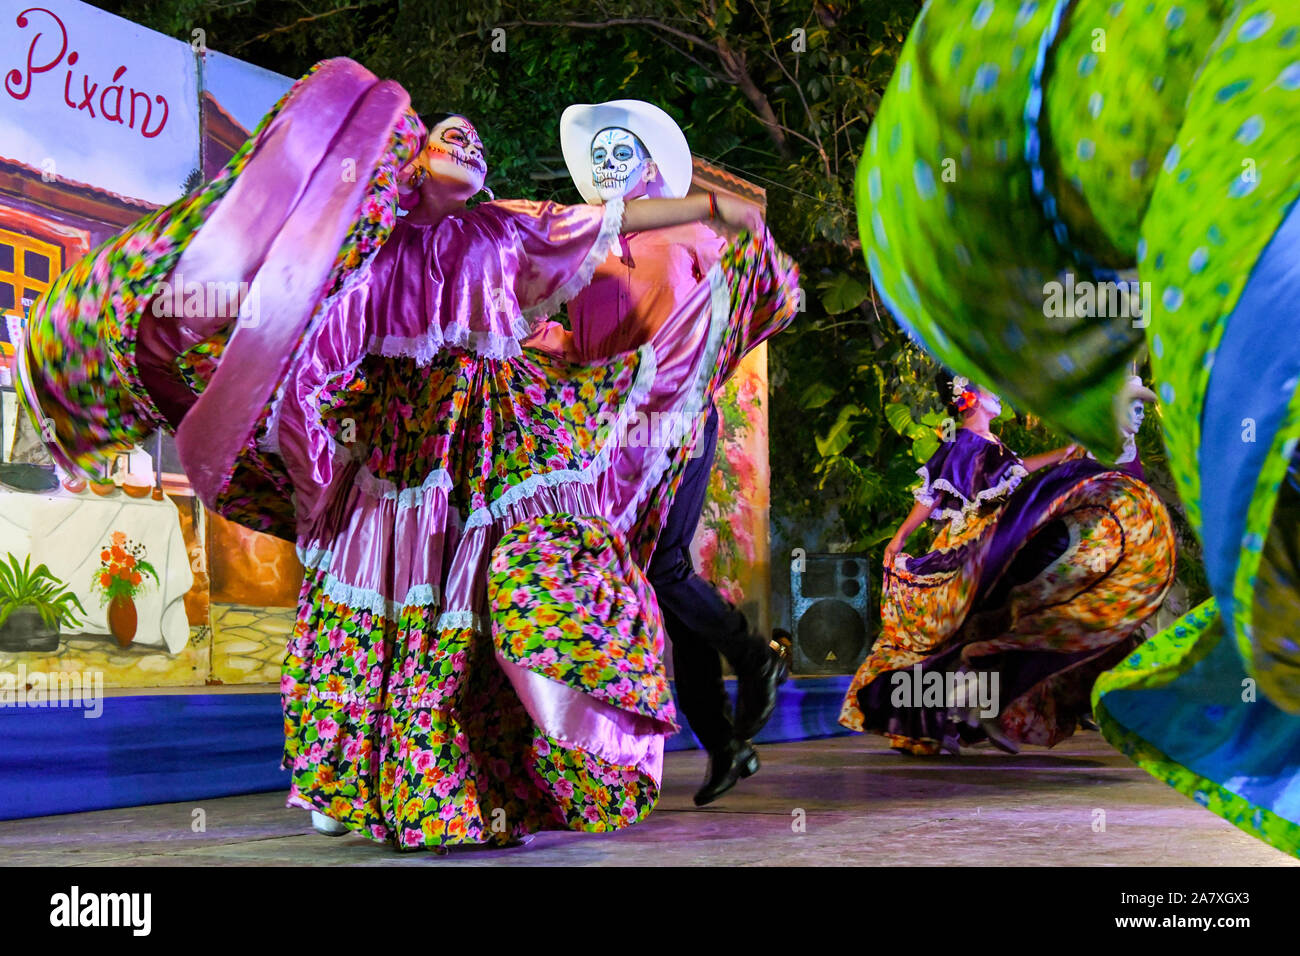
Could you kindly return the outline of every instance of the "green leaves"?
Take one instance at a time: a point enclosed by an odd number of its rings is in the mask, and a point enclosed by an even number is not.
[[[861,414],[861,410],[855,405],[846,405],[841,408],[836,420],[825,437],[819,436],[814,436],[819,454],[824,458],[836,456],[848,448],[851,438],[851,430],[855,421]]]
[[[913,420],[911,410],[905,405],[898,403],[892,403],[886,407],[886,418],[890,425],[897,433],[906,437],[911,437],[910,433],[915,424]]]
[[[919,421],[915,420],[911,408],[900,403],[893,403],[886,407],[886,417],[891,427],[900,435],[911,440],[912,445],[911,450],[912,456],[918,463],[924,463],[937,451],[941,443],[945,426],[945,416],[936,411],[928,411],[920,417]],[[955,423],[951,423],[948,428],[956,428]]]
[[[938,451],[941,441],[940,436],[931,430],[914,438],[912,446],[912,456],[919,464],[927,461]]]
[[[821,283],[819,287],[822,291],[821,302],[828,315],[842,314],[860,306],[870,295],[869,286],[848,273],[840,273]]]
[[[34,607],[48,627],[55,627],[60,621],[77,627],[82,623],[72,611],[73,606],[83,614],[85,610],[76,597],[43,563],[31,570],[29,554],[20,567],[14,554],[9,554],[7,561],[0,561],[0,625],[7,621],[13,611],[21,607]]]
[[[834,387],[823,381],[817,381],[809,385],[800,396],[799,403],[800,407],[806,409],[815,409],[823,407],[831,401],[838,393]]]

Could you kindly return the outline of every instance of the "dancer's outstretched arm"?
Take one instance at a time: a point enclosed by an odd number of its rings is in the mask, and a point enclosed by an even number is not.
[[[713,219],[725,225],[757,232],[764,226],[761,211],[757,205],[725,195],[711,194],[699,193],[680,198],[657,198],[639,199],[626,204],[623,216],[622,233],[646,231]],[[716,217],[713,209],[716,203]]]
[[[1022,461],[1026,470],[1031,473],[1045,467],[1057,464],[1069,457],[1077,450],[1077,445],[1072,444],[1063,448],[1026,458]]]
[[[935,508],[935,505],[927,505],[918,501],[913,507],[911,511],[887,546],[884,553],[884,564],[887,569],[892,567],[894,559],[912,533],[929,519]]]

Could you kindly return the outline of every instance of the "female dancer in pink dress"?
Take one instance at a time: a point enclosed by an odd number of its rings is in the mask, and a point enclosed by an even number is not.
[[[282,679],[291,802],[400,849],[508,841],[541,829],[607,830],[642,820],[657,799],[664,736],[676,728],[661,661],[663,625],[642,571],[688,449],[627,447],[615,440],[636,410],[686,413],[706,399],[748,350],[793,318],[796,272],[765,235],[742,233],[723,256],[720,285],[704,286],[643,348],[591,365],[520,347],[539,320],[583,286],[621,231],[649,229],[716,215],[735,226],[758,226],[748,206],[702,197],[599,207],[511,201],[464,205],[482,186],[487,167],[473,125],[453,115],[426,132],[400,89],[347,60],[333,60],[296,84],[217,180],[102,247],[60,279],[35,310],[22,365],[25,397],[54,450],[67,465],[90,465],[103,450],[159,425],[173,426],[186,472],[206,505],[233,520],[296,541],[306,574]],[[201,306],[168,316],[162,282],[186,287],[236,282],[241,313],[236,320]],[[411,213],[396,219],[399,192]]]

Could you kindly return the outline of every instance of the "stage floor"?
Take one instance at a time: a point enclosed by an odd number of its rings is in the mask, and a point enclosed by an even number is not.
[[[1052,751],[1033,749],[1013,758],[981,747],[960,758],[907,758],[884,749],[879,738],[855,736],[761,746],[763,770],[705,810],[695,810],[690,799],[705,768],[700,750],[668,754],[665,793],[647,822],[614,834],[542,833],[525,849],[399,854],[354,835],[331,839],[312,832],[305,811],[285,810],[280,792],[0,822],[0,865],[217,866],[329,865],[442,866],[471,865],[969,865],[1299,865],[1297,861],[1249,836],[1137,769],[1094,733],[1082,733]],[[192,832],[196,808],[204,812],[206,832]]]

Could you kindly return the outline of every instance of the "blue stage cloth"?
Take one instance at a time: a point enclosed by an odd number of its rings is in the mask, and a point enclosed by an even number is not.
[[[142,805],[196,800],[288,789],[288,774],[279,769],[282,740],[282,719],[278,694],[241,693],[235,694],[150,695],[106,697],[100,717],[87,719],[82,708],[0,706],[0,820]],[[852,675],[792,679],[782,687],[777,710],[757,741],[770,743],[844,734],[836,718]],[[669,750],[693,749],[698,745],[685,728],[666,743]]]

